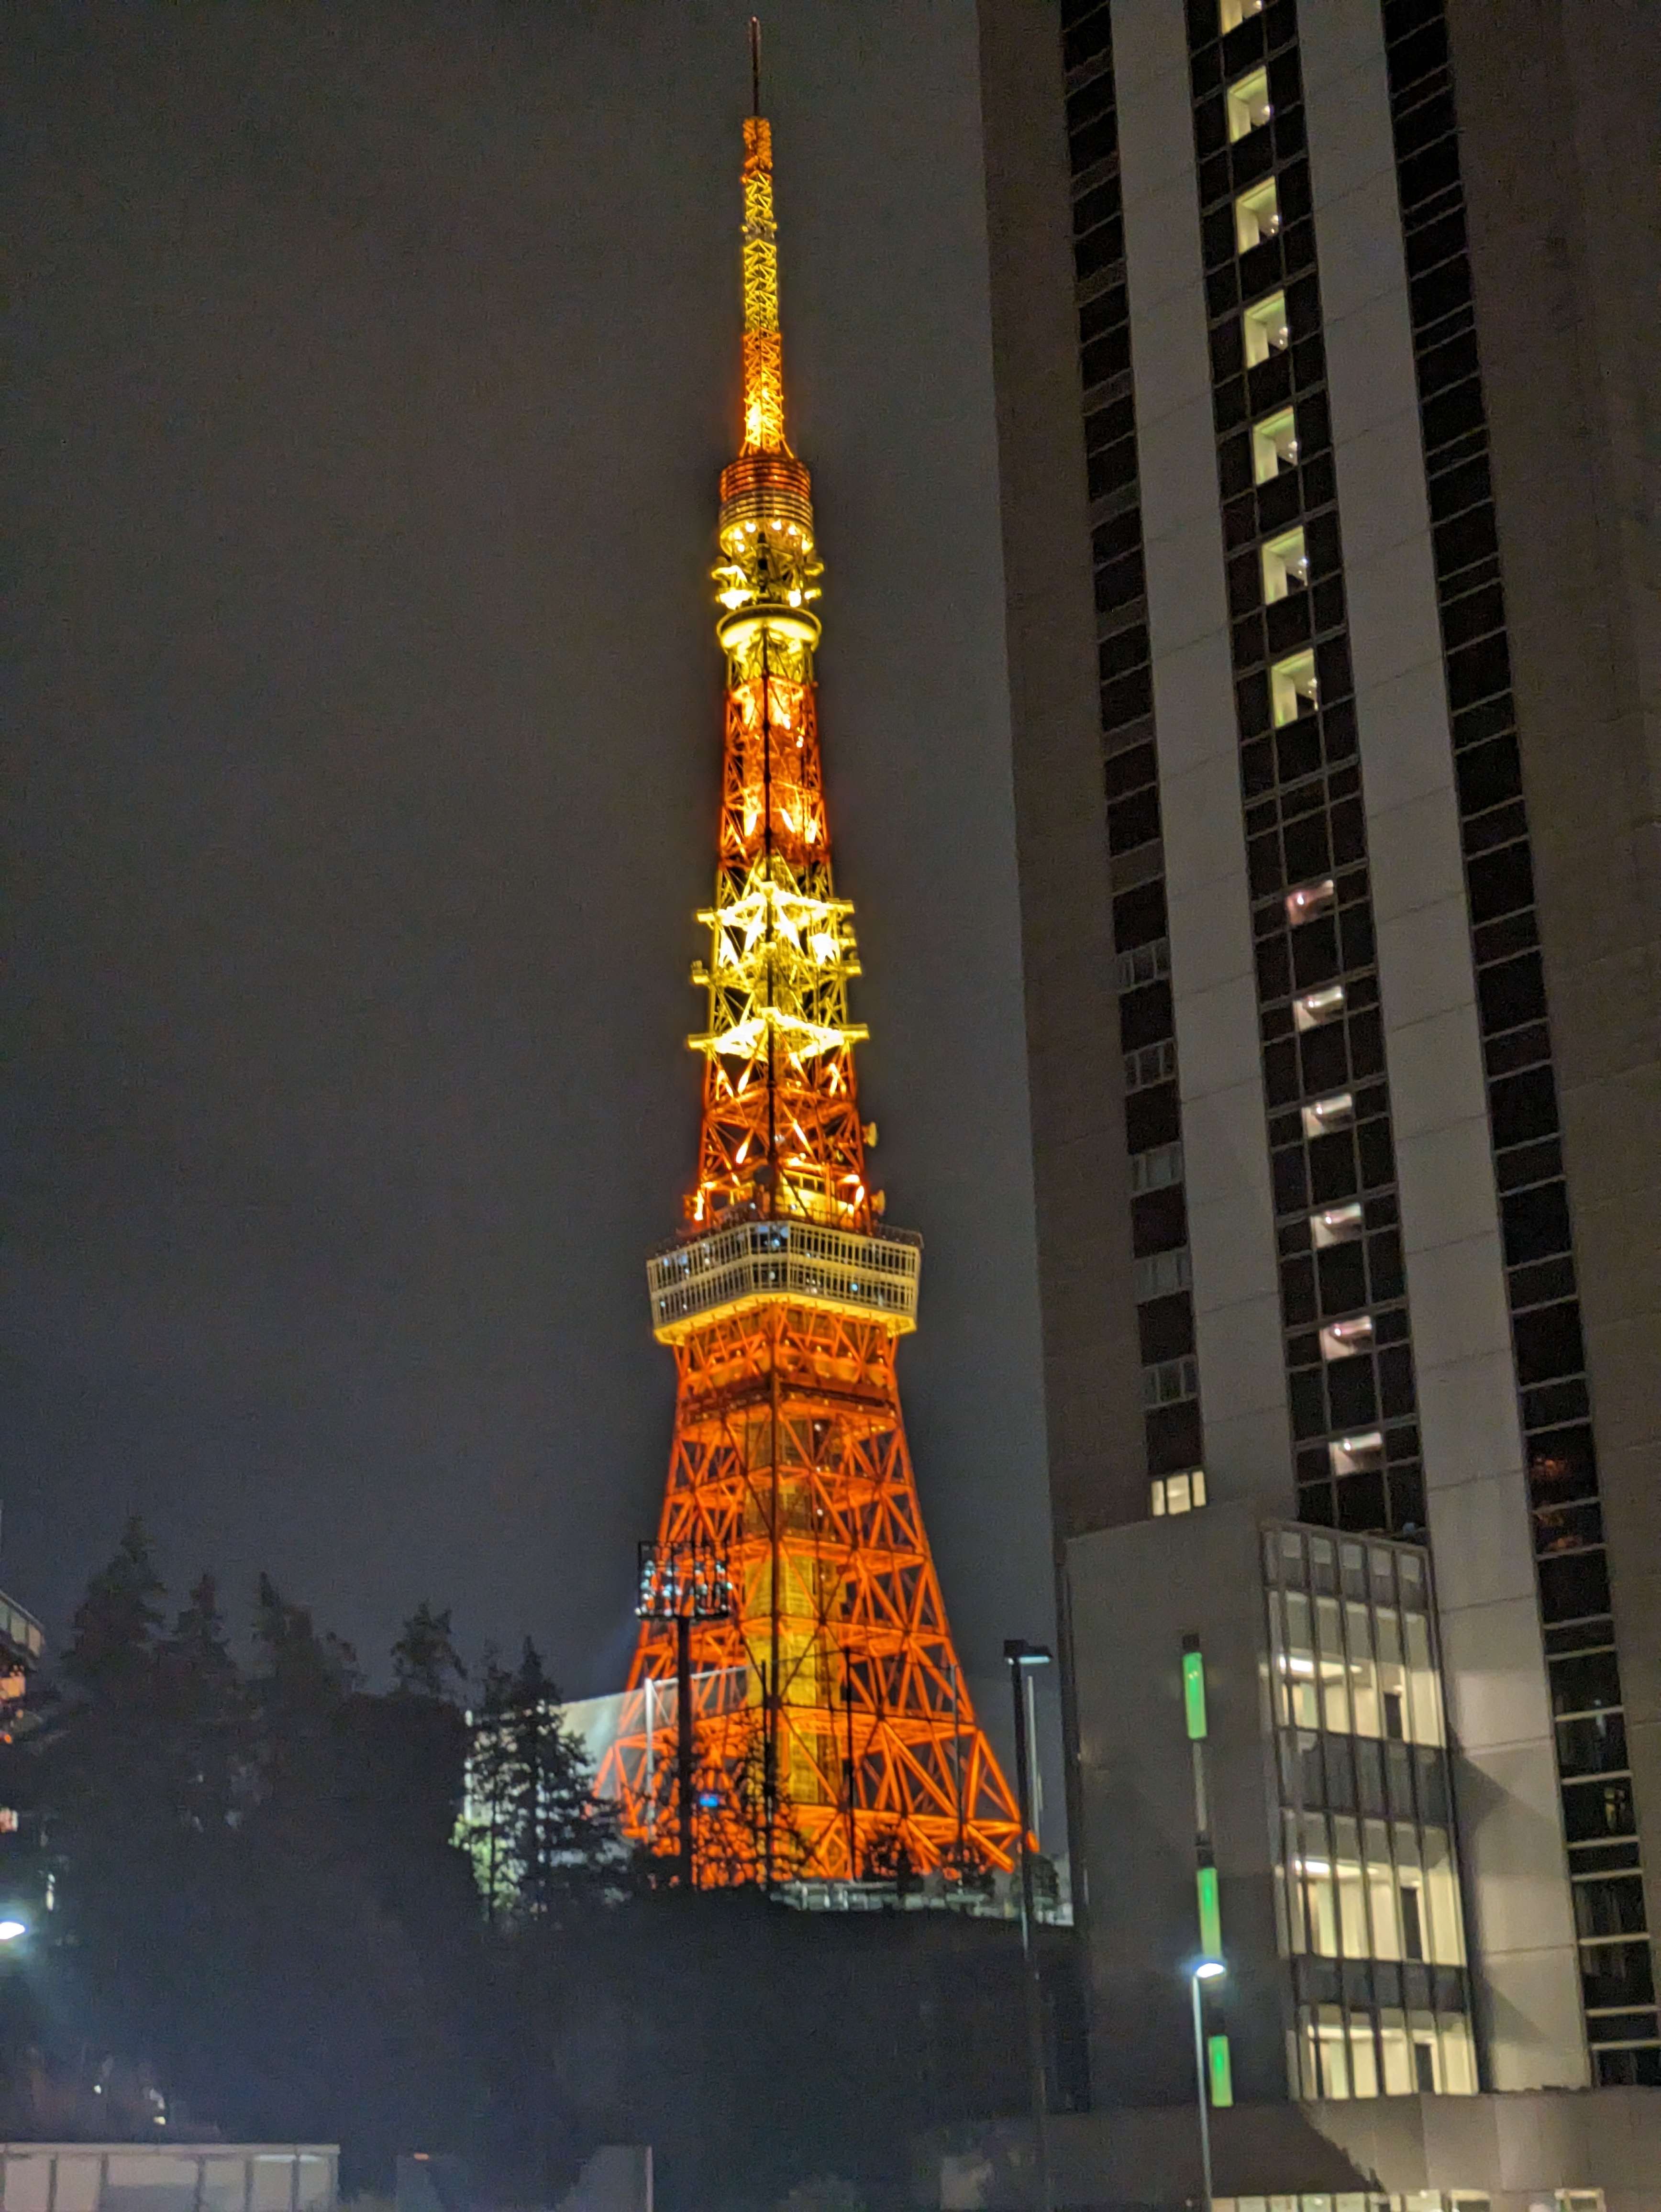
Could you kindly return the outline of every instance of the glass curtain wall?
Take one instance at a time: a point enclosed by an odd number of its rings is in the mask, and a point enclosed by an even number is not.
[[[1277,1523],[1264,1531],[1264,1563],[1280,1808],[1276,1908],[1280,1948],[1291,1964],[1295,2000],[1287,2075],[1293,2094],[1317,2099],[1473,2093],[1477,2089],[1457,1851],[1452,1827],[1445,1720],[1427,1555],[1415,1547],[1354,1540]]]

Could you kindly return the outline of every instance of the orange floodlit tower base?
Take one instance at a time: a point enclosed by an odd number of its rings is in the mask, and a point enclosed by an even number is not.
[[[692,980],[708,993],[708,1026],[688,1042],[705,1059],[699,1169],[680,1234],[648,1263],[654,1329],[677,1357],[679,1398],[657,1552],[724,1556],[731,1613],[692,1626],[698,1880],[862,1879],[907,1869],[962,1875],[1009,1867],[1019,1838],[1016,1806],[972,1712],[921,1518],[894,1370],[897,1339],[915,1327],[921,1240],[884,1227],[865,1158],[876,1131],[861,1122],[846,986],[859,973],[850,906],[833,887],[815,708],[818,575],[809,476],[786,441],[770,125],[756,113],[743,126],[743,445],[721,479],[717,635],[727,661],[725,753],[715,904],[699,915],[710,949]],[[632,1834],[666,1847],[679,1822],[672,1714],[677,1648],[671,1620],[643,1619],[624,1729],[600,1774]]]

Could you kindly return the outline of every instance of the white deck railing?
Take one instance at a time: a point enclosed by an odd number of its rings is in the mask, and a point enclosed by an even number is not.
[[[660,1337],[679,1334],[689,1322],[722,1308],[763,1301],[791,1300],[884,1317],[897,1334],[916,1327],[922,1240],[903,1231],[867,1236],[790,1218],[748,1220],[662,1249],[648,1258],[647,1272],[654,1332]]]

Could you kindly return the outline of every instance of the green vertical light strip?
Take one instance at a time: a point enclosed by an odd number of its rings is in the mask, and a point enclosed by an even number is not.
[[[1220,1915],[1217,1870],[1213,1865],[1202,1865],[1197,1869],[1196,1881],[1201,1954],[1206,1959],[1219,1959],[1221,1954]]]
[[[1184,1650],[1183,1660],[1183,1693],[1188,1737],[1193,1741],[1203,1740],[1208,1734],[1203,1658],[1198,1649]]]
[[[1227,2035],[1214,2033],[1208,2037],[1208,2051],[1210,2102],[1214,2109],[1232,2106],[1233,2100],[1230,2046]]]

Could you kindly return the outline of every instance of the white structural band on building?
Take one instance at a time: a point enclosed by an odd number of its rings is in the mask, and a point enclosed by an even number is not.
[[[915,1329],[921,1260],[921,1238],[903,1231],[868,1236],[790,1218],[747,1221],[660,1250],[648,1259],[647,1273],[654,1332],[660,1340],[671,1341],[720,1310],[736,1310],[767,1303],[789,1303],[880,1319],[894,1334]]]

